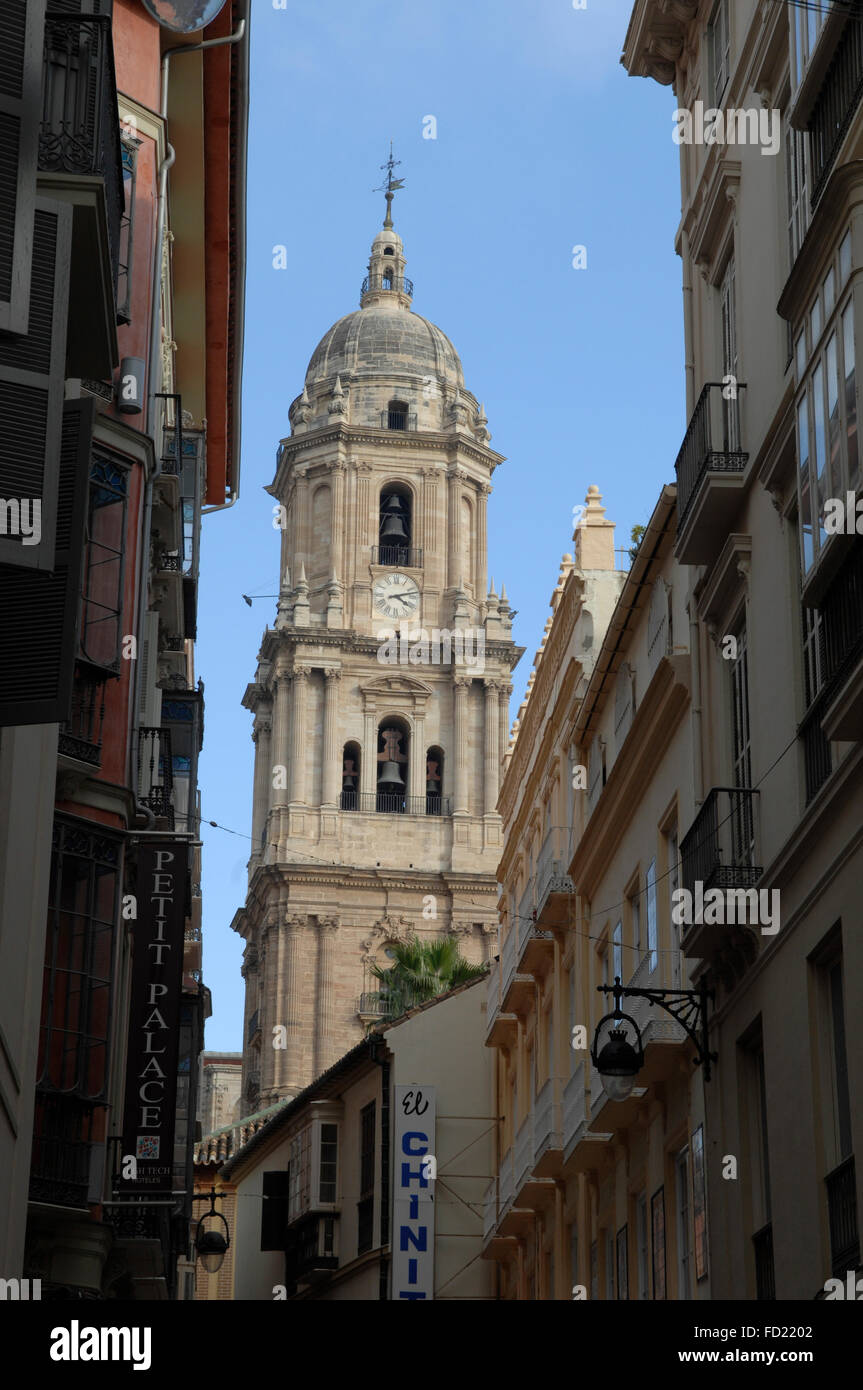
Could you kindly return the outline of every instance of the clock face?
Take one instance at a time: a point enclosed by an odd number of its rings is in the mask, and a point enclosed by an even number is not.
[[[414,580],[399,572],[392,572],[376,581],[373,590],[374,609],[381,615],[393,619],[408,617],[416,613],[420,602],[420,591]]]

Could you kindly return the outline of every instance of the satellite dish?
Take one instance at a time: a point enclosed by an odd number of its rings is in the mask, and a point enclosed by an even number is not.
[[[179,33],[193,32],[205,27],[215,19],[225,5],[226,0],[141,0],[145,8],[163,27]]]

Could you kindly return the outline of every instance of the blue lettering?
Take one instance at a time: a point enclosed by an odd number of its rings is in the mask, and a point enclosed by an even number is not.
[[[413,1244],[418,1251],[427,1253],[428,1245],[428,1227],[422,1226],[415,1234],[408,1226],[400,1226],[400,1251],[404,1252],[408,1250],[409,1244]]]

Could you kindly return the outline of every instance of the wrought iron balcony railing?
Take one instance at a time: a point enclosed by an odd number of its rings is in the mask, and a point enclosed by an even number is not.
[[[823,730],[822,722],[829,699],[829,692],[823,689],[807,711],[798,729],[798,734],[803,744],[806,796],[807,806],[832,773],[832,757],[830,743]]]
[[[362,812],[368,813],[422,815],[445,817],[451,814],[451,798],[436,796],[406,796],[400,793],[371,792],[373,793],[352,793],[357,799],[357,807],[344,809],[357,809]]]
[[[705,893],[710,888],[730,889],[755,887],[763,870],[755,864],[756,837],[755,804],[756,790],[747,788],[713,787],[709,793],[681,844],[682,886],[692,893],[697,882],[701,882]]]
[[[139,728],[138,758],[140,801],[152,811],[157,819],[165,820],[169,829],[174,829],[173,782],[173,767],[170,731],[162,727],[144,727]]]
[[[87,1204],[96,1106],[73,1095],[37,1091],[30,1175],[30,1200],[59,1206],[84,1208]]]
[[[110,18],[105,16],[48,14],[45,21],[42,115],[39,142],[39,167],[41,171],[66,173],[74,176],[99,175],[104,181],[113,284],[116,297],[120,242],[120,231],[124,201],[121,144]]]
[[[101,766],[101,751],[107,677],[104,673],[95,673],[79,665],[76,669],[72,695],[71,717],[59,727],[58,752],[96,767]]]
[[[421,548],[392,545],[373,546],[371,562],[374,565],[387,566],[396,566],[406,568],[423,568],[423,552]]]
[[[703,478],[710,472],[725,473],[743,472],[749,455],[741,447],[740,403],[739,392],[745,389],[745,384],[737,382],[733,399],[725,399],[729,388],[721,383],[708,383],[704,386],[691,418],[675,464],[678,493],[678,525],[682,524]]]
[[[822,667],[825,685],[835,688],[863,653],[863,543],[854,537],[852,551],[829,584],[820,605],[821,618]]]
[[[827,1191],[832,1271],[833,1277],[840,1278],[850,1269],[856,1269],[860,1260],[860,1249],[857,1210],[855,1161],[852,1155],[839,1164],[825,1179]]]
[[[812,181],[811,206],[815,207],[825,187],[841,146],[863,96],[863,27],[859,13],[853,13],[850,18],[826,73],[809,122]]]
[[[409,296],[413,296],[414,288],[412,280],[406,276],[402,277],[395,274],[389,282],[381,275],[367,276],[363,279],[361,292],[364,294],[372,290],[396,291],[401,290]]]

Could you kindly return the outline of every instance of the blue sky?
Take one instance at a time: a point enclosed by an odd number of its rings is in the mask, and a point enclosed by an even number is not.
[[[632,0],[588,0],[584,11],[557,0],[288,0],[285,10],[252,0],[247,282],[241,500],[232,510],[204,518],[197,660],[206,687],[205,740],[202,758],[204,970],[215,1008],[206,1030],[207,1048],[240,1050],[243,1008],[242,943],[229,924],[245,897],[253,764],[250,715],[240,704],[274,600],[245,605],[240,594],[273,594],[277,589],[279,540],[265,487],[273,479],[276,442],[289,432],[288,413],[315,345],[334,321],[354,308],[384,204],[376,188],[392,137],[406,187],[396,198],[394,222],[404,240],[416,311],[442,326],[462,358],[467,386],[485,405],[494,447],[508,458],[495,474],[488,519],[489,571],[517,611],[513,637],[527,649],[515,676],[510,718],[514,718],[546,620],[562,553],[571,550],[572,509],[596,482],[623,547],[634,524],[647,520],[662,484],[670,479],[685,425],[680,265],[672,245],[679,216],[678,150],[671,138],[674,94],[651,81],[628,78],[619,62]],[[572,247],[587,247],[587,269],[572,269]],[[273,246],[287,247],[287,270],[273,270]],[[436,117],[437,139],[423,139],[423,117]],[[209,819],[238,833],[211,829]]]

